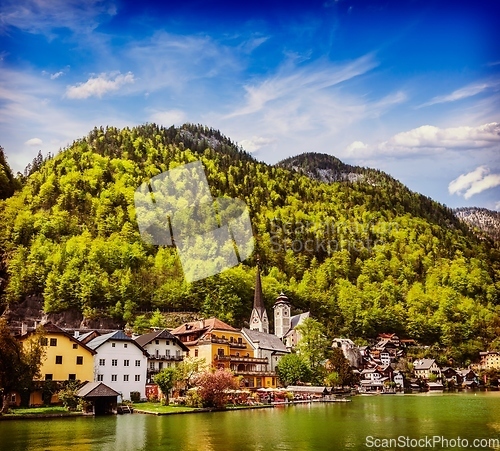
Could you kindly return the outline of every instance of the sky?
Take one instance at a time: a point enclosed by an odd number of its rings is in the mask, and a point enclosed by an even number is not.
[[[229,1],[186,0],[175,2],[101,0],[2,0],[0,7],[0,142],[14,171],[21,171],[39,153],[56,153],[97,126],[131,126],[152,122],[166,126],[199,123],[218,129],[262,161],[272,164],[290,156],[312,151],[334,155],[347,163],[381,169],[415,190],[451,207],[478,206],[500,211],[500,2],[492,1],[387,0]]]

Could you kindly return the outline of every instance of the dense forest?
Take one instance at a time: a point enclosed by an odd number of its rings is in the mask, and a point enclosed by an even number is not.
[[[460,361],[477,358],[478,351],[500,345],[500,276],[499,249],[492,243],[478,238],[447,208],[410,190],[391,177],[379,171],[348,166],[330,156],[309,154],[272,166],[258,161],[216,130],[197,125],[164,128],[149,124],[129,129],[97,128],[58,154],[37,162],[20,181],[14,196],[3,178],[1,187],[7,199],[0,202],[0,250],[7,280],[1,294],[2,304],[14,304],[32,295],[42,296],[46,313],[77,307],[88,317],[108,316],[132,323],[140,310],[188,310],[216,316],[239,327],[249,318],[252,303],[257,255],[262,268],[262,283],[269,314],[278,292],[285,291],[297,312],[307,310],[325,325],[330,337],[369,338],[387,330],[445,350],[446,355]],[[134,205],[134,192],[140,184],[169,169],[199,159],[203,162],[213,198],[222,196],[241,199],[248,205],[256,242],[253,257],[223,273],[189,284],[185,281],[176,248],[146,244],[139,234]],[[331,176],[324,182],[325,169],[362,177]]]

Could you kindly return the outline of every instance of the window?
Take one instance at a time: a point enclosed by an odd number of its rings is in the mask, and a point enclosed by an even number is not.
[[[97,381],[101,381],[99,382],[103,381],[103,376],[102,374],[98,374],[97,377]]]
[[[112,382],[116,382],[117,380],[117,376],[118,375],[115,374],[111,375],[111,380]]]
[[[105,359],[99,359],[99,365],[101,366],[105,366]]]
[[[48,346],[48,339],[45,337],[44,336],[41,340],[41,345],[44,346]]]
[[[56,356],[56,360],[55,363],[58,364],[62,364],[62,356]]]
[[[124,375],[123,377],[123,381],[126,382],[130,381],[129,380],[129,375]]]
[[[111,344],[112,347],[115,347],[116,345],[113,341]]]
[[[78,349],[78,344],[74,343],[73,345],[73,349]]]
[[[140,381],[140,375],[135,375],[135,381],[138,382]]]
[[[124,343],[124,348],[127,348],[128,346],[128,344],[126,343]]]
[[[166,355],[168,357],[170,357],[170,349],[166,349],[165,353],[166,352],[165,356]]]
[[[141,365],[141,361],[140,360],[136,360],[135,362],[135,366],[138,367]]]
[[[112,359],[112,366],[117,366],[117,359]]]
[[[16,394],[14,393],[13,392],[10,396],[10,402],[12,403],[16,403]]]
[[[45,376],[45,380],[51,380],[53,379],[53,375],[51,374],[46,374]]]
[[[198,351],[199,353],[198,349],[195,349],[195,357],[198,357]]]
[[[72,381],[76,380],[76,374],[69,374],[68,379],[68,380],[72,380]]]
[[[218,356],[224,356],[224,349],[222,348],[218,348],[217,352]]]
[[[79,365],[83,365],[83,356],[77,356],[76,359],[76,364]]]
[[[168,341],[166,341],[166,345],[169,346],[170,342]]]
[[[53,347],[57,346],[57,338],[50,338],[50,346],[55,346]]]
[[[180,357],[181,356],[180,351],[181,350],[176,350],[176,357]]]
[[[129,364],[129,360],[124,360],[124,366],[127,366],[128,368]]]
[[[241,344],[242,344],[242,339],[240,336],[238,339],[238,343]]]
[[[150,369],[153,370],[155,369],[155,363],[154,362],[150,362]]]
[[[158,345],[159,345],[159,340],[155,340],[155,344]]]

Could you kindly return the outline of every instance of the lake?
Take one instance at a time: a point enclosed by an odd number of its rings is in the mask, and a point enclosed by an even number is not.
[[[91,418],[82,417],[45,420],[0,421],[0,450],[12,451],[31,450],[85,450],[94,451],[111,450],[122,451],[143,450],[147,451],[164,450],[194,451],[207,450],[263,451],[268,450],[329,450],[404,449],[375,441],[389,438],[403,440],[400,444],[416,444],[416,440],[430,439],[434,436],[451,440],[459,438],[466,439],[471,450],[474,439],[500,439],[500,392],[478,393],[354,396],[351,403],[314,403],[268,409],[162,416],[143,415],[139,414]],[[446,447],[439,441],[433,449],[457,449],[451,441]],[[496,449],[489,445],[474,449]],[[422,449],[426,446],[421,443],[413,448]]]

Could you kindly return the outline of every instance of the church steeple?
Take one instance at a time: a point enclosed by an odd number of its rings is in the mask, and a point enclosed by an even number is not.
[[[263,299],[262,284],[261,285],[260,266],[257,262],[256,280],[255,284],[254,301],[252,313],[250,319],[250,330],[257,330],[262,332],[269,333],[269,323]]]

